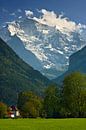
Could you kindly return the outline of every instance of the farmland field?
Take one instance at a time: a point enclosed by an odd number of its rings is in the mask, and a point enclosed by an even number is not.
[[[86,119],[0,119],[0,130],[86,130]]]

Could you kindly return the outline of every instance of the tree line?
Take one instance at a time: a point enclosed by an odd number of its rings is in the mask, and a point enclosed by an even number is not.
[[[34,93],[30,91],[26,92],[23,92],[19,93],[18,98],[17,106],[20,112],[21,117],[26,118],[35,118],[39,117],[44,118],[77,118],[82,117],[82,118],[86,117],[86,75],[82,74],[79,72],[74,72],[64,78],[63,85],[60,87],[55,84],[50,85],[45,91],[44,93],[44,97],[40,97],[38,96]],[[6,116],[5,115],[6,111],[6,105],[4,106],[5,112],[2,113],[3,107],[1,110],[1,107],[4,105],[0,104],[0,113],[0,117],[4,117],[2,115]]]

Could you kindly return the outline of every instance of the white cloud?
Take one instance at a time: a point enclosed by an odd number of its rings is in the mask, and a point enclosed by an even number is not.
[[[77,30],[81,28],[83,26],[79,24],[74,23],[76,22],[71,21],[66,17],[63,16],[63,13],[59,15],[58,15],[53,11],[48,11],[45,9],[41,9],[43,10],[36,10],[40,13],[42,13],[42,16],[39,17],[41,18],[33,17],[33,19],[40,23],[51,26],[56,27],[56,29],[57,29],[64,33],[68,33],[69,35],[69,33]]]
[[[20,9],[16,10],[20,13],[23,11]]]
[[[20,19],[23,17],[21,16],[17,17]]]
[[[29,17],[33,16],[33,12],[29,10],[25,10],[25,14],[28,18]]]
[[[47,26],[55,27],[55,28],[63,33],[68,35],[69,37],[70,35],[70,33],[76,31],[80,33],[83,31],[83,28],[86,29],[86,25],[78,24],[77,25],[74,21],[70,21],[66,16],[65,18],[63,11],[61,14],[57,14],[53,11],[49,11],[45,9],[38,10],[37,8],[37,10],[40,15],[39,17],[35,17],[33,12],[30,10],[25,10],[25,14],[27,18],[29,18],[33,19],[42,24],[49,25]],[[16,17],[16,14],[14,13],[9,14]],[[49,32],[45,30],[42,32],[47,34]],[[22,14],[22,10],[20,9],[18,9],[17,12],[21,12]],[[20,19],[24,16],[20,15],[22,16],[18,16],[19,20]],[[5,11],[5,10],[6,9],[2,10]]]
[[[9,13],[7,12],[9,11],[4,8],[2,8],[2,12],[7,13]]]
[[[13,16],[16,16],[16,14],[14,12],[9,15]]]

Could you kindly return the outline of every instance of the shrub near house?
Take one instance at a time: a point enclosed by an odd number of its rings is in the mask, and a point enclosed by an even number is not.
[[[7,105],[1,102],[0,103],[0,118],[5,118],[7,115]]]

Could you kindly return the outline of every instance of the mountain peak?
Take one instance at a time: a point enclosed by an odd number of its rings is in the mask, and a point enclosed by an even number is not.
[[[26,53],[24,54],[25,51],[20,54],[18,51],[20,52],[15,45],[15,49],[13,48],[20,57],[24,59],[23,60],[31,65],[37,69],[43,74],[50,78],[50,79],[54,78],[58,76],[67,70],[69,62],[69,56],[77,51],[81,48],[86,45],[86,40],[84,37],[83,39],[83,34],[85,34],[86,30],[79,25],[76,25],[80,27],[80,31],[79,28],[77,30],[71,31],[68,33],[64,33],[60,30],[55,27],[57,26],[53,26],[46,24],[42,23],[33,18],[26,18],[28,19],[23,19],[19,20],[16,22],[11,22],[9,23],[7,28],[5,28],[6,32],[8,32],[11,34],[9,35],[4,33],[4,27],[0,33],[0,35],[6,42],[12,46],[11,41],[13,42],[13,38],[15,34],[17,38],[20,39],[21,43],[24,47],[24,50],[25,48],[28,54],[28,52],[33,55],[34,55],[35,59],[35,60],[33,60],[33,64],[32,64],[29,59],[29,62],[27,61],[30,57],[32,55],[28,56],[27,55],[27,59],[23,56],[25,55],[26,57]],[[58,17],[60,18],[57,19],[61,19],[67,22],[68,22],[68,20],[63,18]],[[16,40],[15,39],[13,44],[18,44]],[[34,62],[36,60],[38,62]],[[54,15],[53,13],[52,15]]]

